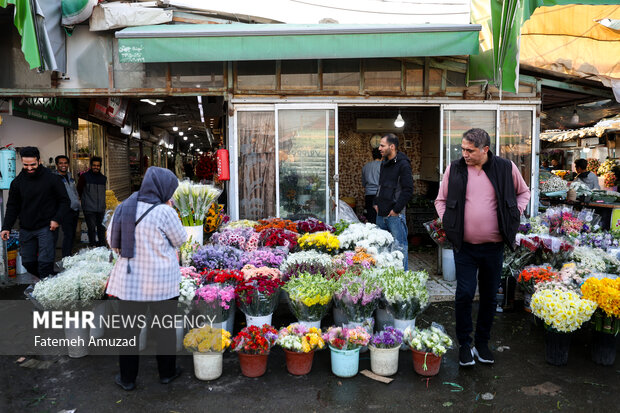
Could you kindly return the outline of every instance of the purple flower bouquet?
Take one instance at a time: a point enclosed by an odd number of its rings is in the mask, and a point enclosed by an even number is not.
[[[398,347],[402,344],[403,340],[403,333],[402,331],[391,326],[386,326],[384,330],[374,335],[371,339],[369,344],[377,348],[389,349]]]
[[[339,280],[339,284],[334,295],[334,303],[336,307],[344,312],[350,322],[363,322],[367,319],[372,317],[374,311],[378,306],[382,291],[380,284],[374,280],[361,276],[354,276],[350,277],[343,277]]]
[[[228,269],[229,270],[240,270],[244,265],[241,261],[242,251],[234,247],[215,245],[204,245],[192,256],[192,261],[195,267],[199,270]]]

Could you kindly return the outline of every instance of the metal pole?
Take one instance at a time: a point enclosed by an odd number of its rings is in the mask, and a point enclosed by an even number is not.
[[[3,270],[0,276],[0,285],[9,285],[8,270],[8,264],[7,245],[6,241],[2,240],[2,248],[3,266]],[[4,209],[4,202],[3,191],[5,190],[0,189],[0,224],[4,223],[5,216]]]

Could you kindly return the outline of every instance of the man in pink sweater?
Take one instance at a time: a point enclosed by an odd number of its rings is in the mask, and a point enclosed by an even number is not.
[[[499,286],[503,260],[504,243],[514,250],[515,238],[521,215],[529,202],[530,191],[514,163],[496,156],[489,150],[490,138],[486,131],[476,128],[463,133],[461,158],[451,163],[446,169],[435,204],[438,215],[442,220],[447,237],[453,243],[457,285],[455,299],[456,333],[459,344],[459,362],[462,367],[475,365],[474,355],[481,363],[493,364],[495,359],[489,347],[490,332],[496,308],[496,294]],[[474,340],[475,344],[472,350],[472,305],[477,283],[479,291],[480,301]]]

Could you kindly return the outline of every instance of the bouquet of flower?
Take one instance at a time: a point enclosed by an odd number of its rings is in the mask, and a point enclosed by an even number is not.
[[[376,252],[381,249],[388,248],[393,244],[394,240],[393,236],[387,231],[381,229],[374,224],[366,223],[367,224],[355,223],[348,226],[338,237],[342,249],[350,250],[356,247],[363,247],[370,253]]]
[[[570,171],[566,170],[553,170],[552,173],[559,177],[563,179],[565,179],[566,175],[569,174]]]
[[[287,350],[302,353],[308,353],[315,350],[325,348],[325,343],[322,337],[321,330],[314,327],[309,328],[301,324],[294,323],[287,327],[280,329],[276,343],[278,345]]]
[[[253,251],[257,249],[259,244],[260,234],[254,231],[254,229],[250,227],[246,227],[234,228],[226,227],[217,232],[212,235],[211,240],[213,244],[231,246],[246,251]]]
[[[569,236],[574,237],[578,235],[588,227],[584,228],[585,224],[578,216],[578,213],[572,211],[562,212],[562,222],[560,230],[560,233]]]
[[[598,170],[600,166],[600,163],[598,159],[594,158],[587,158],[587,171],[591,172],[595,174],[598,174]]]
[[[381,297],[382,289],[378,281],[364,275],[358,276],[349,276],[345,274],[339,279],[334,295],[334,305],[345,313],[350,322],[362,322],[371,317],[378,304]]]
[[[392,251],[385,251],[378,253],[372,254],[376,262],[376,266],[379,268],[386,268],[386,267],[398,269],[403,269],[403,258],[404,256],[402,252],[398,250],[394,250]]]
[[[399,347],[403,342],[403,333],[402,331],[391,326],[386,326],[382,331],[372,336],[370,340],[369,344],[377,348],[389,349]]]
[[[607,159],[602,163],[598,169],[597,174],[598,176],[602,176],[606,174],[607,173],[612,172],[613,167],[617,165],[617,161],[614,159]]]
[[[241,261],[242,251],[233,247],[216,245],[204,245],[193,255],[192,262],[197,269],[203,270],[222,269],[237,270],[241,269],[243,265]]]
[[[207,235],[215,232],[219,228],[222,223],[226,223],[228,216],[223,213],[223,205],[213,202],[210,207],[207,214],[204,225],[204,231]]]
[[[334,234],[338,236],[348,228],[350,224],[350,222],[340,219],[334,226]]]
[[[531,294],[534,293],[534,289],[535,285],[541,282],[546,282],[551,281],[557,277],[557,272],[554,272],[550,266],[531,266],[527,267],[520,272],[517,280],[522,289],[526,292]]]
[[[541,193],[549,193],[561,191],[567,191],[567,183],[559,177],[555,175],[551,175],[546,181],[541,181],[539,184],[539,188]]]
[[[620,242],[618,238],[614,236],[614,234],[607,232],[599,232],[597,233],[581,233],[577,238],[578,245],[587,247],[591,247],[597,249],[601,249],[606,250],[610,248],[620,248]]]
[[[535,292],[544,289],[550,290],[553,289],[563,291],[570,291],[580,295],[581,293],[581,285],[583,281],[583,277],[581,277],[587,273],[588,270],[578,269],[575,263],[565,263],[556,277],[549,281],[541,282],[535,285]]]
[[[319,321],[327,314],[333,295],[336,284],[334,280],[325,279],[321,274],[302,273],[290,279],[284,286],[283,290],[287,292],[289,296],[289,305],[292,312],[299,321]]]
[[[604,185],[606,188],[610,188],[616,185],[616,175],[612,172],[608,172],[603,175],[604,181]]]
[[[187,180],[185,181],[179,181],[179,185],[172,197],[175,207],[179,213],[184,226],[190,226],[203,225],[203,221],[208,213],[210,205],[219,197],[222,191],[210,185],[194,184]]]
[[[261,277],[261,276],[270,278],[274,280],[278,280],[282,279],[282,274],[277,268],[263,267],[256,267],[250,264],[244,266],[241,270],[244,280],[248,280],[257,277]]]
[[[320,269],[323,268],[332,268],[332,256],[313,250],[308,251],[305,251],[289,254],[280,266],[280,270],[285,274],[289,274],[301,266],[307,267],[308,266],[315,266]]]
[[[240,282],[244,280],[244,276],[242,272],[238,270],[206,270],[201,273],[201,283],[206,284],[210,283],[225,284],[235,286]]]
[[[258,276],[241,282],[235,289],[238,299],[239,308],[247,315],[254,316],[263,316],[271,314],[274,310],[278,303],[280,287],[284,284],[281,280],[272,278],[265,276]]]
[[[271,218],[267,219],[263,219],[259,221],[259,225],[256,226],[255,229],[257,232],[261,232],[266,229],[270,228],[274,228],[285,229],[293,232],[297,232],[297,225],[292,221],[284,219],[276,218]]]
[[[234,304],[235,294],[235,287],[228,285],[210,284],[198,288],[195,292],[194,307],[199,314],[208,315],[211,322],[221,322],[228,319],[231,308]]]
[[[88,267],[90,271],[99,272],[97,271],[104,272],[107,270],[108,274],[113,267],[116,255],[105,247],[99,247],[95,248],[86,248],[82,249],[77,253],[71,256],[66,257],[62,259],[62,268],[65,270],[75,267]]]
[[[260,224],[256,221],[244,219],[243,219],[241,220],[232,221],[226,224],[227,229],[228,228],[234,228],[249,227],[254,228],[258,226]]]
[[[79,265],[75,265],[53,277],[50,277],[35,284],[32,295],[45,310],[78,310],[92,307],[94,301],[99,300],[103,298],[110,271],[112,266],[110,263],[99,263],[95,262],[90,265],[86,263]],[[106,264],[104,270],[101,269],[102,264]]]
[[[318,251],[332,254],[337,252],[340,247],[340,243],[338,237],[332,234],[328,230],[323,232],[307,233],[300,237],[298,240],[299,247],[303,250],[316,250]]]
[[[437,218],[437,219],[427,222],[423,224],[430,236],[433,241],[441,248],[452,249],[452,244],[448,239],[442,223],[441,219]]]
[[[232,351],[241,352],[247,354],[268,354],[272,346],[276,343],[278,336],[278,331],[271,326],[266,324],[260,328],[255,326],[249,326],[244,328],[234,337],[232,345]]]
[[[309,219],[296,221],[298,233],[311,233],[328,231],[329,232],[335,232],[333,227],[322,222],[315,218],[311,217]]]
[[[279,249],[269,248],[260,248],[256,250],[246,252],[241,255],[241,265],[244,266],[249,264],[258,267],[269,267],[276,268],[280,267],[286,256],[287,252]]]
[[[330,327],[323,335],[323,340],[328,343],[332,347],[341,350],[351,350],[368,345],[369,341],[371,337],[364,327],[359,326],[354,328],[338,327]]]
[[[420,330],[416,327],[407,327],[403,333],[404,339],[404,343],[414,349],[422,352],[431,353],[439,357],[443,356],[453,344],[453,342],[449,335],[447,335],[443,327],[435,323],[433,323],[430,328]]]
[[[581,196],[584,195],[588,196],[592,194],[592,189],[582,181],[578,179],[577,179],[571,183],[569,187],[569,189],[575,190],[577,194],[577,196]]]
[[[200,158],[196,166],[196,171],[195,175],[198,180],[213,180],[214,175],[217,171],[217,159],[214,153],[204,153]]]
[[[428,306],[429,300],[429,295],[426,285],[428,278],[428,274],[425,270],[416,272],[391,269],[383,271],[379,279],[383,289],[382,299],[388,312],[397,319],[402,320],[410,320],[414,319]]]
[[[180,246],[179,253],[180,265],[184,267],[190,266],[191,260],[194,254],[197,252],[201,245],[198,243],[192,241],[191,235],[188,240]]]
[[[190,332],[185,335],[183,342],[184,347],[189,351],[194,352],[206,353],[209,352],[223,352],[231,343],[231,333],[225,330],[213,328],[207,325],[203,327],[190,330]]]
[[[607,278],[600,279],[593,277],[587,279],[581,287],[583,298],[593,301],[599,306],[593,318],[593,322],[595,330],[617,335],[620,331],[620,278],[613,279]]]
[[[588,247],[575,247],[573,251],[573,259],[577,262],[579,267],[582,268],[588,269],[594,272],[599,272],[618,273],[618,269],[620,266],[620,262],[613,256],[604,251]]]
[[[561,332],[571,332],[577,330],[582,324],[590,319],[597,307],[596,302],[580,298],[576,293],[556,290],[541,290],[534,293],[532,297],[531,304],[532,313],[536,316],[542,319],[546,327]]]
[[[264,230],[260,233],[261,237],[261,242],[263,246],[270,247],[286,247],[290,250],[292,250],[297,246],[297,242],[298,234],[294,232],[285,229],[279,228],[269,228]]]
[[[179,297],[178,301],[179,305],[183,307],[183,310],[187,313],[189,312],[189,308],[194,298],[197,287],[198,288],[197,284],[195,280],[191,278],[182,277],[179,288]]]

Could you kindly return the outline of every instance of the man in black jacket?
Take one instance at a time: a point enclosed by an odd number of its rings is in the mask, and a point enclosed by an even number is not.
[[[18,217],[20,222],[20,253],[22,257],[24,266],[30,273],[43,278],[53,273],[53,266],[55,255],[53,231],[57,230],[62,217],[67,214],[70,204],[70,200],[60,177],[54,174],[40,163],[40,157],[39,150],[35,147],[23,147],[20,152],[23,167],[22,171],[13,181],[10,186],[5,218],[0,236],[4,240],[8,240],[11,230]]]
[[[81,175],[78,181],[77,188],[78,193],[81,198],[81,204],[88,230],[89,245],[92,247],[99,245],[105,245],[105,228],[102,224],[105,212],[106,204],[106,191],[107,177],[101,173],[102,161],[101,157],[95,156],[90,159],[90,170]]]
[[[405,215],[405,207],[413,195],[413,180],[410,159],[402,152],[398,151],[398,138],[390,132],[381,138],[379,150],[383,158],[380,170],[379,187],[374,202],[374,206],[377,213],[376,223],[380,228],[388,231],[394,236],[397,246],[403,254],[403,268],[408,271],[408,232]]]

